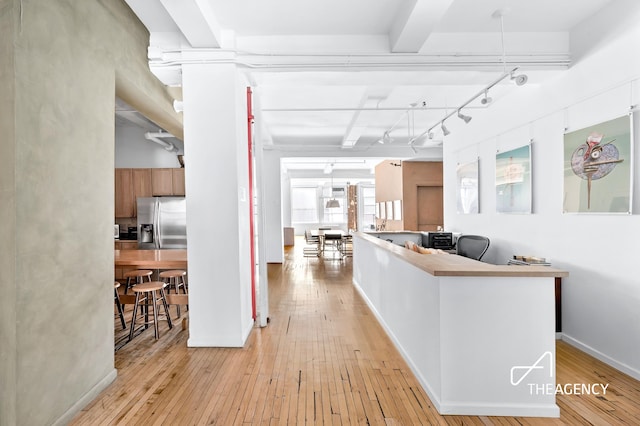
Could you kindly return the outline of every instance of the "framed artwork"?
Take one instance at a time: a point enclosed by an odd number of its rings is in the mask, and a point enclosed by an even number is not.
[[[531,160],[531,145],[530,144],[505,152],[499,152],[496,156],[496,173],[495,177],[496,195],[496,211],[499,213],[531,213],[532,209]]]
[[[394,200],[393,203],[393,219],[396,220],[402,220],[402,201],[400,200]]]
[[[381,218],[380,211],[380,204],[381,203],[377,202],[375,204],[375,217],[379,219]]]
[[[386,206],[385,202],[380,202],[379,204],[378,202],[380,212],[379,213],[379,218],[384,220],[385,219],[387,218],[386,213]]]
[[[387,201],[385,202],[386,206],[386,218],[389,220],[393,220],[394,216],[393,215],[393,205],[392,201]]]
[[[479,213],[479,160],[464,164],[459,164],[456,169],[457,183],[456,189],[457,207],[457,214],[475,214]]]
[[[632,119],[628,115],[564,134],[564,180],[563,213],[631,213],[632,175]]]

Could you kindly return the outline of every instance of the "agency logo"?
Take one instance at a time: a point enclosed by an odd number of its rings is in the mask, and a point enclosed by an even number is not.
[[[532,371],[547,368],[549,372],[549,378],[553,377],[555,362],[554,364],[553,355],[550,351],[545,351],[532,365],[518,366],[513,366],[510,371],[511,384],[515,386],[519,385]]]
[[[520,385],[534,370],[548,371],[548,377],[551,383],[537,383],[525,382],[531,395],[606,395],[609,384],[596,383],[592,384],[577,383],[560,385],[562,384],[553,385],[553,380],[555,368],[555,364],[553,354],[549,351],[545,351],[532,365],[521,365],[513,366],[510,371],[510,379],[511,385],[516,386]],[[538,375],[536,380],[540,380],[540,375]],[[546,374],[542,377],[547,377]]]

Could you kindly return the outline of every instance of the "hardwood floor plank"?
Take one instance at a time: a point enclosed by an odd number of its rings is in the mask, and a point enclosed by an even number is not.
[[[613,425],[640,424],[640,382],[622,373],[561,341],[557,342],[556,372],[558,384],[608,384],[606,395],[558,395],[556,399],[562,413],[560,419],[475,416],[441,416],[352,284],[351,258],[343,261],[303,257],[300,244],[286,250],[286,261],[281,265],[268,265],[270,321],[266,328],[254,328],[243,348],[190,348],[186,346],[188,332],[177,326],[170,331],[165,323],[161,323],[161,338],[155,341],[151,327],[115,353],[116,381],[76,416],[70,425],[235,425],[512,425],[535,426],[564,425]],[[119,339],[127,333],[114,316],[115,338]],[[124,313],[131,316],[131,306]]]

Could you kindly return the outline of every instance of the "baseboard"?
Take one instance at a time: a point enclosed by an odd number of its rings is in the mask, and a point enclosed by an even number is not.
[[[439,414],[446,415],[498,416],[519,417],[535,417],[556,418],[560,418],[560,407],[556,404],[551,404],[532,406],[506,405],[471,404],[467,403],[458,405],[454,404],[444,403]]]
[[[52,424],[56,426],[60,425],[61,426],[69,424],[78,413],[91,402],[105,389],[117,378],[117,370],[114,368],[110,373],[101,380],[82,397],[58,419]]]
[[[569,344],[601,361],[610,366],[632,377],[637,380],[640,380],[640,371],[620,362],[609,356],[564,333],[562,335],[562,340]]]

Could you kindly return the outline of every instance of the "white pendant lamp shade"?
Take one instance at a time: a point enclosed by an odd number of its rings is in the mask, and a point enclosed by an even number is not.
[[[340,206],[340,204],[338,200],[336,199],[331,199],[326,202],[326,208],[339,208]]]

